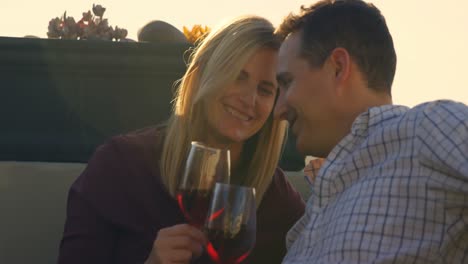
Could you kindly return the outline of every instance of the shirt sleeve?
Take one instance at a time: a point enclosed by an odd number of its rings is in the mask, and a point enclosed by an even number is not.
[[[306,211],[304,215],[296,222],[288,232],[286,236],[286,247],[288,251],[289,251],[294,243],[299,237],[301,233],[302,232],[309,221],[310,220],[310,216],[307,211]]]
[[[449,263],[455,263],[462,259],[467,257],[465,249],[464,257],[461,249],[468,247],[468,231],[467,233],[468,214],[468,109],[465,105],[452,103],[441,102],[430,107],[424,112],[425,116],[420,126],[421,130],[419,134],[421,142],[419,160],[422,166],[426,168],[426,172],[427,178],[426,187],[433,195],[434,199],[439,199],[445,208],[444,213],[445,254],[444,259]]]
[[[447,182],[442,179],[435,179],[449,189],[458,192],[468,194],[468,108],[465,104],[444,101],[441,101],[430,104],[423,112],[424,117],[419,126],[418,137],[420,141],[421,148],[419,151],[419,157],[421,165],[436,171],[440,172],[447,177]]]

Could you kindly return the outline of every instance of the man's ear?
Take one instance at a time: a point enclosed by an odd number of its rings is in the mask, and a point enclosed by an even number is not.
[[[347,50],[343,48],[335,48],[331,53],[329,57],[329,61],[335,74],[335,80],[338,88],[343,86],[342,84],[346,83],[348,80],[350,76],[351,64],[351,58]]]

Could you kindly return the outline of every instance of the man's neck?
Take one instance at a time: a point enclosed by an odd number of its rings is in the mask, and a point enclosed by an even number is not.
[[[393,104],[392,98],[390,94],[386,92],[375,91],[370,88],[366,87],[357,88],[359,92],[354,94],[353,98],[350,98],[352,101],[350,112],[353,116],[353,120],[362,113],[368,110],[369,108]]]

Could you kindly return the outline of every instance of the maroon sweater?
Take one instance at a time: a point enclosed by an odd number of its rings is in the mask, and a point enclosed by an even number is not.
[[[120,263],[143,263],[149,255],[153,243],[159,230],[185,221],[176,201],[167,191],[161,181],[159,163],[162,148],[163,132],[157,128],[148,128],[127,135],[115,137],[97,149],[84,171],[73,184],[69,192],[66,223],[59,254],[59,263],[115,264]],[[286,252],[285,243],[286,232],[304,212],[304,203],[300,196],[288,182],[282,170],[278,168],[257,212],[257,233],[256,246],[245,263],[280,263]],[[195,263],[209,263],[205,255]]]

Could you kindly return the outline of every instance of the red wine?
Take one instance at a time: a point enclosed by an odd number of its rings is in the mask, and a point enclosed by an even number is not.
[[[207,246],[207,253],[215,263],[220,264],[238,264],[247,258],[250,252],[253,248],[255,243],[255,231],[251,229],[248,229],[246,225],[242,225],[238,233],[236,234],[230,234],[229,232],[225,232],[221,230],[214,229],[210,229],[206,230],[207,236],[210,241]]]
[[[178,202],[179,206],[188,222],[192,225],[199,228],[203,227],[208,212],[210,200],[212,195],[212,191],[204,190],[179,190],[177,197]]]

